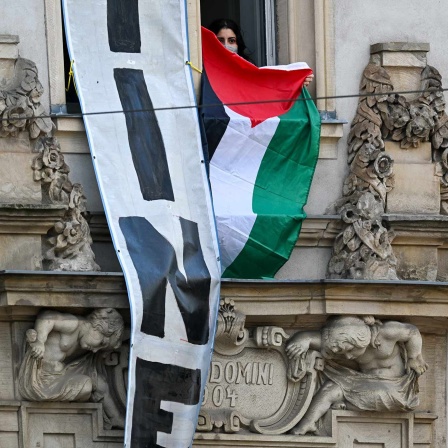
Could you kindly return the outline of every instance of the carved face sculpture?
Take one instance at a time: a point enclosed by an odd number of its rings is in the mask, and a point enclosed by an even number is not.
[[[361,319],[353,317],[341,317],[329,321],[322,330],[322,352],[325,357],[330,358],[340,357],[351,360],[360,357],[366,350],[371,341],[371,333],[370,329]]]
[[[107,349],[111,350],[118,349],[121,344],[121,339],[124,328],[124,323],[120,314],[115,310],[110,308],[96,310],[89,315],[87,319],[87,324],[80,333],[80,337],[79,341],[80,345],[83,349],[91,351],[95,353],[100,350]]]
[[[87,329],[83,331],[79,340],[80,346],[85,350],[91,351],[95,353],[100,350],[108,348],[115,348],[111,346],[111,338],[104,335],[98,330],[91,327],[87,327]]]

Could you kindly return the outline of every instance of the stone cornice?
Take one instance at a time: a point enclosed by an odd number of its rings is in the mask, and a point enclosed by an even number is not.
[[[0,315],[17,315],[27,316],[35,315],[40,307],[75,309],[105,307],[109,307],[121,309],[128,309],[129,305],[126,288],[122,274],[116,273],[102,273],[94,272],[90,273],[64,272],[20,271],[1,271],[0,276]]]
[[[49,204],[0,204],[0,234],[35,234],[42,235],[46,234],[51,227],[53,227],[55,221],[63,217],[67,209],[67,205]]]
[[[238,310],[246,315],[248,323],[262,323],[269,320],[270,325],[280,325],[286,328],[320,323],[330,314],[346,314],[373,315],[383,318],[399,317],[414,321],[425,321],[435,331],[445,331],[448,325],[448,282],[388,281],[324,280],[297,281],[223,280],[221,288],[221,296],[234,300]],[[112,307],[120,309],[129,309],[129,303],[123,275],[119,273],[90,273],[23,271],[1,271],[0,276],[0,317],[12,314],[26,316],[35,315],[39,308],[44,307],[74,309],[104,307]]]
[[[270,325],[280,325],[285,328],[290,327],[319,325],[328,315],[341,314],[375,315],[380,318],[402,318],[415,322],[431,331],[445,332],[448,325],[448,282],[391,281],[323,280],[313,281],[236,281],[224,280],[221,289],[222,296],[234,300],[237,310],[247,315],[247,323],[265,324],[269,320]]]

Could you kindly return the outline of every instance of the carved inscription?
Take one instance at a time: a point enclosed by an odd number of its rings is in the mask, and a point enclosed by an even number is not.
[[[212,361],[209,376],[209,383],[220,383],[224,381],[229,384],[239,384],[243,382],[248,385],[273,385],[273,377],[274,367],[272,363],[252,362],[230,361],[226,363],[216,361]]]
[[[274,377],[274,364],[269,362],[258,362],[230,361],[226,362],[218,361],[212,361],[210,369],[208,383],[205,389],[202,405],[207,405],[217,407],[228,407],[235,408],[239,395],[237,391],[230,386],[234,385],[263,386],[269,386],[273,385]]]

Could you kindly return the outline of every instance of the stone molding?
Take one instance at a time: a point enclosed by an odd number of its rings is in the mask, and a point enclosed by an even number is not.
[[[339,439],[339,431],[340,423],[353,424],[356,432],[356,426],[365,424],[369,425],[371,437],[375,437],[378,433],[374,428],[378,425],[378,430],[382,432],[381,423],[388,423],[397,424],[402,431],[403,441],[401,445],[384,445],[384,441],[379,445],[377,439],[367,446],[379,446],[398,448],[418,448],[422,446],[427,447],[433,446],[434,440],[430,429],[432,424],[437,418],[434,414],[424,413],[407,414],[387,413],[376,414],[370,413],[359,413],[338,410],[340,411],[331,411],[331,416],[335,433],[330,437],[295,436],[291,435],[268,435],[246,434],[200,433],[196,433],[193,446],[228,447],[252,447],[281,448],[285,447],[296,448],[353,448],[353,440],[347,442]],[[359,443],[366,444],[370,442],[360,439]],[[341,434],[342,438],[345,434]]]
[[[129,309],[129,302],[125,282],[122,274],[94,273],[89,274],[40,271],[2,271],[0,275],[0,320],[2,315],[13,314],[15,318],[35,316],[41,307],[47,307],[72,309],[111,307],[121,309]]]
[[[429,318],[425,325],[433,332],[445,332],[448,318],[448,282],[398,281],[379,282],[374,281],[335,280],[320,280],[288,281],[245,281],[223,280],[221,288],[222,299],[233,300],[239,312],[243,313],[250,324],[277,326],[287,328],[305,322],[315,325],[331,314],[352,314],[384,316],[407,316],[410,322]],[[68,309],[111,307],[121,309],[130,309],[124,277],[121,273],[73,273],[38,271],[1,271],[0,276],[0,319],[4,320],[8,316],[34,316],[41,307],[62,307]]]
[[[20,204],[0,204],[0,234],[34,234],[44,236],[53,226],[55,221],[63,217],[66,213],[67,207],[63,205],[54,205],[30,204],[26,205]]]
[[[21,429],[20,433],[22,440],[23,448],[35,448],[39,431],[41,433],[72,434],[76,448],[104,448],[108,447],[115,448],[119,448],[123,443],[124,432],[121,430],[105,430],[103,424],[103,413],[102,404],[98,403],[48,403],[22,402],[20,408]],[[58,416],[69,418],[72,417],[81,415],[87,417],[86,421],[87,425],[81,428],[73,423],[69,429],[65,424],[63,428],[58,428]],[[38,415],[51,420],[55,423],[55,427],[47,431],[32,422],[32,417]],[[91,437],[86,438],[86,434]],[[85,445],[86,441],[90,445]]]

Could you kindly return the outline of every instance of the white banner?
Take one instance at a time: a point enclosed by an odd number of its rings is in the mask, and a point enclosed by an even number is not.
[[[138,448],[158,446],[183,448],[191,445],[210,360],[219,298],[220,271],[215,227],[202,150],[196,109],[153,110],[195,104],[195,100],[190,68],[184,64],[189,59],[185,0],[63,0],[68,46],[74,65],[76,84],[83,112],[89,114],[84,119],[98,182],[114,244],[125,275],[131,304],[132,328],[125,442],[127,447]]]

